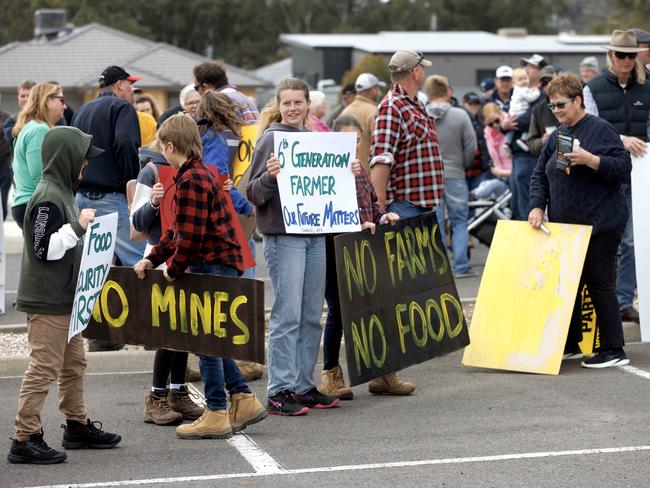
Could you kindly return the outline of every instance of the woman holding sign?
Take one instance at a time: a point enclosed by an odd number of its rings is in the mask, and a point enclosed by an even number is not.
[[[293,132],[304,131],[309,109],[309,87],[303,80],[288,78],[279,83],[275,98],[262,112],[260,120],[260,136],[252,157],[250,182],[247,187],[247,196],[256,207],[256,218],[259,231],[263,234],[265,259],[269,268],[275,299],[270,316],[268,346],[268,413],[289,416],[304,415],[312,408],[329,408],[338,406],[339,400],[321,393],[315,385],[313,374],[319,350],[322,330],[320,324],[325,292],[325,237],[321,235],[288,235],[285,229],[281,203],[276,177],[281,172],[281,165],[274,153],[274,131]]]
[[[623,349],[624,339],[616,292],[616,255],[628,217],[629,210],[620,184],[630,179],[631,161],[615,128],[604,119],[586,114],[582,86],[578,77],[571,73],[560,73],[547,85],[548,105],[561,125],[545,142],[537,165],[531,178],[530,209],[528,220],[533,228],[540,229],[546,208],[551,222],[588,225],[593,227],[576,299],[565,350],[565,359],[582,357],[578,345],[582,338],[581,321],[581,291],[586,283],[596,311],[600,335],[600,348],[596,355],[582,362],[582,366],[588,368],[602,368],[630,364]]]

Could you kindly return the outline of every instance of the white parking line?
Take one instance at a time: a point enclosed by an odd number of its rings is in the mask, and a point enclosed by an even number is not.
[[[502,461],[525,459],[545,458],[605,454],[613,454],[631,452],[650,451],[650,445],[638,446],[560,451],[523,453],[474,457],[438,459],[428,460],[350,465],[282,470],[275,472],[262,473],[258,472],[244,473],[235,473],[212,475],[145,479],[86,483],[78,484],[52,485],[39,486],[30,488],[90,488],[132,486],[150,484],[160,484],[207,481],[240,478],[250,478],[276,476],[284,476],[310,474],[326,472],[337,472],[425,466],[472,463]]]
[[[627,365],[625,366],[621,366],[620,368],[627,372],[643,378],[646,379],[650,380],[650,372],[640,369],[637,368],[632,366]]]
[[[148,371],[135,371],[113,372],[99,372],[85,373],[84,376],[98,376],[119,375],[133,375],[146,374],[150,374],[153,372],[150,370]],[[10,376],[0,376],[0,380],[7,379],[22,379],[24,375],[14,375]]]

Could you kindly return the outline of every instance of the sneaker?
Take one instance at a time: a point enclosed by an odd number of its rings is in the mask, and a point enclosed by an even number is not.
[[[345,385],[342,369],[339,365],[334,368],[329,370],[323,370],[321,373],[321,382],[318,387],[318,390],[326,395],[338,398],[341,400],[351,400],[353,397],[353,391]]]
[[[310,408],[325,409],[338,407],[340,402],[338,398],[326,395],[321,392],[315,387],[314,387],[303,394],[293,394],[295,401]]]
[[[269,414],[274,414],[284,416],[297,416],[306,415],[309,411],[308,407],[296,401],[292,392],[288,390],[283,390],[267,398],[267,410]]]
[[[638,324],[640,323],[640,319],[638,311],[632,306],[629,306],[622,310],[621,311],[621,320],[624,322],[633,322]]]
[[[585,357],[585,354],[580,350],[579,346],[574,346],[570,347],[566,347],[564,351],[562,360],[574,360],[581,359]]]
[[[183,386],[179,389],[170,389],[167,398],[168,406],[175,412],[181,414],[182,419],[195,421],[203,414],[203,408],[199,406],[194,402],[185,386]]]
[[[233,394],[230,398],[231,405],[228,414],[231,423],[233,434],[243,430],[248,426],[260,422],[268,416],[268,412],[256,397],[255,393],[246,393],[241,392]]]
[[[182,422],[183,418],[183,414],[173,410],[168,402],[167,393],[158,393],[150,392],[145,396],[144,419],[144,423],[152,423],[158,425],[176,425]]]
[[[28,441],[20,442],[13,438],[10,451],[7,457],[8,462],[12,463],[27,464],[54,464],[64,462],[67,457],[66,453],[58,451],[49,447],[43,438],[43,429],[41,431],[30,435]]]
[[[379,395],[381,394],[399,396],[406,396],[411,394],[415,389],[414,383],[407,381],[401,380],[396,373],[389,373],[378,378],[371,380],[368,385],[368,389],[370,393]]]
[[[101,422],[97,421],[93,422],[87,418],[87,423],[83,424],[78,422],[68,421],[72,426],[60,425],[64,429],[62,445],[65,449],[81,449],[85,448],[98,449],[107,449],[115,447],[121,440],[121,436],[103,431]]]
[[[581,367],[599,369],[616,366],[621,366],[628,365],[630,362],[622,348],[605,350],[599,352],[591,358],[586,360],[581,363]]]
[[[264,366],[263,364],[247,361],[237,360],[236,362],[239,369],[246,382],[251,382],[255,380],[259,379],[263,376],[264,370]]]
[[[176,430],[177,437],[184,439],[225,439],[233,436],[232,429],[229,419],[227,410],[219,410],[213,411],[205,408],[202,415],[191,424],[184,424],[177,427]]]

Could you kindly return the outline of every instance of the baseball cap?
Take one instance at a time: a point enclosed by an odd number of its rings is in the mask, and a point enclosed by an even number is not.
[[[599,70],[599,64],[597,58],[593,56],[590,56],[583,59],[580,64],[580,68],[588,68],[596,72],[600,71]]]
[[[86,152],[85,159],[90,159],[95,158],[99,156],[105,152],[105,150],[92,145],[92,141],[89,147],[88,151]]]
[[[355,85],[352,83],[347,83],[342,89],[342,94],[355,94],[356,92]]]
[[[533,65],[539,68],[542,68],[548,64],[548,63],[544,58],[544,57],[538,54],[534,54],[529,58],[521,58],[520,62],[521,62],[522,67],[523,66],[529,65],[527,64]]]
[[[650,44],[650,32],[637,28],[632,28],[631,30],[635,33],[637,41],[637,44],[642,43],[646,44]]]
[[[496,73],[496,78],[512,78],[513,72],[512,68],[510,66],[504,65],[497,68]]]
[[[469,92],[464,95],[462,99],[463,103],[474,104],[481,104],[481,99],[477,93],[473,92]]]
[[[397,50],[391,58],[389,65],[389,70],[393,73],[403,72],[414,68],[419,64],[424,67],[428,67],[432,66],[432,63],[424,58],[423,54],[412,50]]]
[[[557,71],[553,65],[547,65],[540,70],[539,80],[540,78],[540,80],[548,78],[553,78]]]
[[[99,87],[102,88],[113,84],[121,80],[127,80],[133,83],[142,79],[141,77],[131,75],[122,68],[118,66],[109,66],[102,72],[99,78]]]
[[[486,79],[482,80],[479,86],[482,91],[492,90],[496,87],[492,78],[484,78]]]
[[[368,73],[361,73],[357,78],[354,86],[357,92],[367,90],[377,86],[385,88],[387,84],[379,80],[374,74]]]

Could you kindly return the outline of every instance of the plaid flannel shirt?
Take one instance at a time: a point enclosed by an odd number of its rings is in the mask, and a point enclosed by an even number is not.
[[[444,183],[442,158],[440,156],[435,122],[426,112],[420,101],[411,99],[399,84],[393,84],[389,92],[380,103],[371,141],[371,166],[382,160],[390,162],[391,166],[386,192],[387,203],[397,200],[405,200],[422,207],[436,208],[442,200]]]
[[[362,167],[359,175],[355,175],[355,182],[357,194],[357,202],[359,210],[360,220],[362,224],[366,222],[372,222],[379,225],[381,218],[385,213],[376,202],[377,202],[377,196],[367,171]]]
[[[172,260],[167,269],[168,275],[174,278],[180,277],[190,265],[196,262],[215,263],[229,266],[243,273],[243,261],[240,246],[236,239],[230,216],[226,210],[227,203],[214,174],[205,166],[201,160],[197,159],[188,162],[182,166],[175,177],[176,193],[173,199],[174,220],[172,229],[166,231],[147,257],[156,268],[171,256]]]

